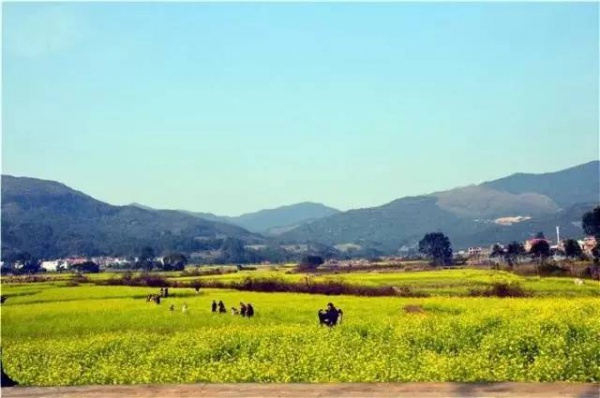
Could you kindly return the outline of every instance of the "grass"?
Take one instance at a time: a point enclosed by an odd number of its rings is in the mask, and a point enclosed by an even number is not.
[[[447,297],[443,295],[425,298],[327,296],[286,293],[263,293],[205,289],[198,296],[191,288],[171,288],[169,297],[160,305],[146,303],[144,297],[159,290],[145,287],[83,285],[68,287],[63,282],[2,285],[2,294],[10,297],[2,306],[2,348],[4,370],[22,385],[47,385],[220,382],[263,382],[506,381],[555,381],[600,382],[600,299],[584,293],[576,299],[564,294],[567,288],[577,291],[573,283],[563,286],[561,278],[525,282],[517,276],[523,284],[545,284],[543,289],[559,288],[556,296],[527,298]],[[253,303],[257,316],[252,319],[210,313],[211,300],[223,300],[228,309],[241,301]],[[331,330],[318,326],[316,311],[332,299],[345,313],[342,325]],[[469,277],[470,286],[489,282],[492,276],[470,270],[437,271],[438,283],[445,282],[455,288],[453,283]],[[424,286],[435,281],[430,272],[411,275],[370,275],[367,282],[373,284],[403,281]],[[180,312],[184,302],[189,306],[189,313]],[[178,311],[167,310],[172,303]],[[360,276],[348,275],[351,280]]]

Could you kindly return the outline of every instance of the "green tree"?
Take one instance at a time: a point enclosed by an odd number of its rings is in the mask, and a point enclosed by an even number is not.
[[[166,271],[174,270],[179,271],[183,270],[188,263],[188,260],[186,256],[180,253],[171,253],[163,258],[163,269]]]
[[[29,252],[16,252],[7,257],[6,262],[11,273],[16,274],[32,274],[37,273],[42,271],[41,264],[39,260],[31,255]]]
[[[576,258],[581,257],[583,253],[581,248],[579,244],[576,240],[572,239],[568,239],[564,241],[564,251],[567,258]]]
[[[586,234],[592,235],[597,237],[600,236],[600,205],[591,211],[585,213],[582,218],[582,226]]]
[[[494,244],[492,248],[492,251],[490,257],[500,257],[504,256],[505,252],[503,248],[498,244]]]
[[[596,268],[596,272],[597,272],[600,279],[600,273],[598,269],[600,265],[600,206],[597,206],[591,211],[584,214],[582,218],[582,226],[586,234],[593,235],[596,240],[596,246],[592,250],[592,254]]]
[[[138,260],[135,264],[135,269],[142,269],[146,271],[151,271],[155,265],[154,261],[155,253],[152,247],[146,246],[141,249]]]
[[[92,261],[88,261],[81,263],[72,265],[71,268],[72,270],[83,273],[98,273],[100,270],[99,265]]]
[[[425,255],[432,260],[433,265],[452,265],[452,250],[450,240],[442,232],[433,232],[431,233],[427,233],[419,243],[419,252]]]
[[[302,258],[300,263],[299,266],[300,269],[309,270],[314,270],[324,263],[324,261],[322,257],[317,255],[307,255]]]
[[[152,247],[148,246],[146,246],[141,249],[139,257],[139,261],[144,261],[153,260],[155,257],[155,253]]]
[[[515,263],[519,257],[524,255],[526,252],[523,245],[519,242],[513,241],[507,245],[505,252],[505,259],[510,267],[513,267]]]
[[[545,240],[539,240],[535,242],[534,242],[530,250],[530,254],[535,258],[538,258],[540,261],[550,256],[550,247],[549,243]]]

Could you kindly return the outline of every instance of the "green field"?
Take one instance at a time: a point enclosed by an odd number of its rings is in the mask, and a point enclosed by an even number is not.
[[[508,274],[479,270],[446,270],[429,272],[365,273],[330,275],[317,278],[342,278],[353,283],[398,285],[406,282],[415,288],[438,293],[426,298],[325,296],[283,293],[266,293],[205,289],[198,295],[190,288],[170,289],[172,296],[159,305],[147,304],[144,297],[158,289],[144,287],[79,285],[70,287],[66,281],[23,284],[2,284],[2,294],[10,297],[2,306],[2,360],[6,372],[23,385],[59,385],[214,382],[251,382],[500,381],[560,381],[599,382],[600,375],[600,287],[591,280],[577,287],[570,278],[526,278]],[[461,297],[463,290],[476,286],[483,286],[499,279],[515,279],[538,296],[523,298],[485,298]],[[224,301],[228,308],[250,301],[256,309],[256,317],[252,319],[210,313],[212,299]],[[316,311],[331,300],[345,312],[343,324],[331,329],[318,326]],[[224,278],[279,276],[299,280],[306,276],[278,271],[259,270],[209,277]],[[416,306],[417,312],[405,312],[406,305]],[[189,313],[181,312],[182,303],[188,304]],[[173,303],[178,311],[170,312],[168,308]]]

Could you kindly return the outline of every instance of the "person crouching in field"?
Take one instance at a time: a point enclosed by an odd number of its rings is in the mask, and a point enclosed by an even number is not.
[[[254,309],[252,305],[253,304],[248,303],[246,307],[246,316],[249,317],[249,318],[254,316]]]
[[[332,303],[327,303],[327,310],[318,310],[319,325],[325,325],[331,327],[335,326],[339,322],[340,325],[343,313],[341,309],[338,310]]]
[[[148,294],[147,299],[146,297],[146,302],[148,303],[152,301],[156,303],[156,304],[160,304],[160,296],[155,294]]]

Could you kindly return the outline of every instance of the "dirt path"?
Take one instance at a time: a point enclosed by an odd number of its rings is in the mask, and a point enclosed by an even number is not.
[[[387,383],[383,384],[210,384],[164,385],[100,386],[65,387],[22,387],[2,388],[1,395],[7,398],[21,398],[25,397],[38,398],[116,398],[131,397],[135,398],[148,397],[174,398],[199,397],[230,398],[289,398],[293,397],[312,398],[364,397],[383,398],[424,397],[428,398],[451,397],[503,398],[508,397],[531,398],[567,397],[578,398],[600,398],[600,384],[536,383],[409,383]]]

